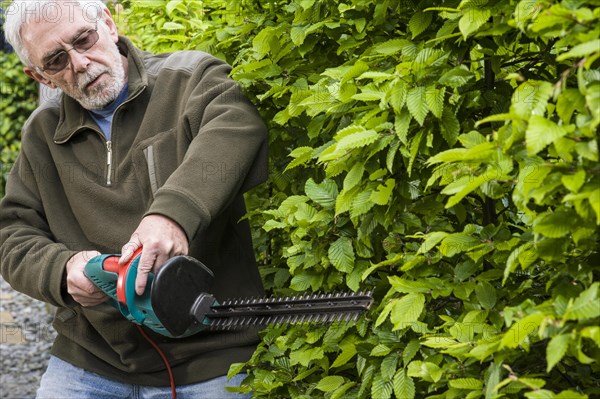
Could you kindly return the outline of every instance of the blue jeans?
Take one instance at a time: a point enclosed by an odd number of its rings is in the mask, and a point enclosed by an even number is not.
[[[75,366],[56,357],[52,356],[49,361],[47,370],[42,377],[40,387],[37,392],[36,399],[167,399],[171,399],[171,387],[156,387],[127,384],[109,379]],[[230,380],[225,376],[194,384],[177,386],[177,399],[250,399],[252,394],[240,394],[227,391],[225,386],[238,386],[246,376],[241,374],[235,376]]]

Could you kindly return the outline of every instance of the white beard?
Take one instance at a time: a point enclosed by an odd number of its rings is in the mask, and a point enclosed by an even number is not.
[[[123,61],[115,43],[110,49],[110,55],[112,63],[112,68],[96,64],[92,64],[85,73],[78,76],[76,84],[72,86],[64,87],[63,91],[69,96],[78,101],[83,108],[90,110],[95,110],[104,108],[116,99],[125,85],[125,72],[123,66]],[[108,75],[108,80],[104,76],[105,81],[91,88],[86,88],[89,83],[93,81],[104,72]]]

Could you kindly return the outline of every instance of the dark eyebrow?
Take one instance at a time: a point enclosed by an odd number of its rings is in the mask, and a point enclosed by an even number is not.
[[[58,48],[56,49],[51,51],[45,54],[42,58],[42,62],[47,62],[55,56],[61,52],[65,51],[64,50],[63,48]],[[71,45],[83,34],[93,28],[85,27],[81,27],[76,33],[73,37],[71,41],[70,40]]]

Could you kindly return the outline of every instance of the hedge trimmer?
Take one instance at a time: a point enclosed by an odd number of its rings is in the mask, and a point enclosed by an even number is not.
[[[372,300],[371,294],[367,292],[354,293],[316,294],[285,297],[251,298],[227,299],[219,303],[210,292],[213,275],[212,271],[198,260],[188,256],[177,256],[170,259],[162,266],[156,274],[150,273],[144,295],[138,296],[135,292],[135,282],[141,251],[140,249],[126,265],[118,264],[119,255],[100,255],[91,259],[85,267],[84,273],[93,283],[109,296],[109,303],[116,308],[129,320],[137,324],[143,325],[164,336],[178,338],[189,336],[205,329],[232,329],[253,326],[265,326],[269,324],[331,322],[355,320],[371,306]]]

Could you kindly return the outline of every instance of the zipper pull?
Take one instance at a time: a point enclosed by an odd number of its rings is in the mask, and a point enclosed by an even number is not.
[[[111,175],[112,177],[112,143],[110,140],[106,142],[107,152],[107,179],[106,183],[108,187],[112,185]]]

